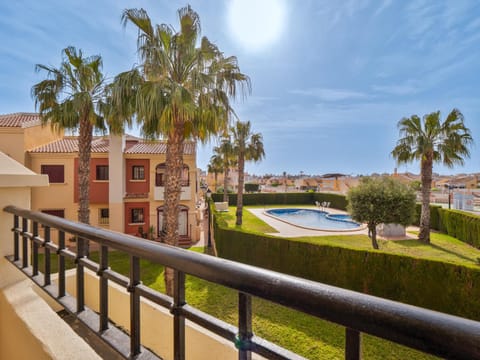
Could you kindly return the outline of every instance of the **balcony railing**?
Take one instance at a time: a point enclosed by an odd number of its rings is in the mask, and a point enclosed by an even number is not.
[[[157,358],[154,354],[140,345],[140,301],[142,297],[169,309],[173,316],[174,359],[185,359],[185,318],[234,343],[238,351],[238,359],[250,359],[253,352],[272,359],[302,359],[300,356],[255,336],[252,331],[252,295],[344,326],[346,330],[345,359],[361,359],[361,333],[366,333],[431,354],[445,358],[466,359],[480,359],[480,322],[469,320],[290,276],[226,260],[192,252],[108,231],[41,213],[9,206],[3,210],[13,215],[13,230],[14,252],[8,259],[30,277],[69,311],[74,314],[108,343],[126,357],[145,358]],[[188,305],[185,300],[185,277],[186,273],[238,291],[238,328],[219,320]],[[175,269],[175,287],[173,299],[155,291],[140,282],[139,259],[146,259]],[[126,335],[111,324],[108,317],[108,284],[109,280],[127,289],[130,295],[130,334]],[[84,267],[95,271],[100,278],[99,303],[99,315],[85,306],[85,282]],[[130,257],[130,274],[128,278],[109,269],[108,248],[128,253]],[[65,258],[74,259],[76,264],[76,299],[65,292]],[[97,264],[85,256],[85,240],[100,244],[100,260]],[[50,279],[50,255],[53,251],[58,254],[58,280],[55,286]],[[78,238],[76,253],[65,248],[65,232]],[[43,246],[45,254],[45,270],[43,274],[39,273],[38,248]],[[58,244],[51,242],[50,229],[59,229]],[[28,263],[29,241],[32,245],[32,267]],[[39,236],[39,224],[44,225],[44,238]]]

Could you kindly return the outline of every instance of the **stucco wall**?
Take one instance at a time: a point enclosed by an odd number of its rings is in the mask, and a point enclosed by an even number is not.
[[[26,163],[25,162],[25,157],[23,143],[24,140],[22,128],[0,128],[0,150],[22,164]]]
[[[74,220],[77,219],[77,214],[78,204],[73,202],[74,170],[74,154],[50,154],[31,154],[31,170],[37,173],[41,173],[41,165],[64,165],[64,183],[50,183],[49,188],[32,188],[32,210],[40,210],[65,209],[65,218]]]
[[[13,254],[13,237],[11,231],[13,224],[13,215],[3,212],[3,208],[8,205],[13,205],[24,208],[30,208],[30,188],[10,188],[0,188],[0,259],[0,359],[30,360],[35,359],[101,359],[81,338],[79,338],[73,331],[37,293],[34,285],[30,280],[26,279],[20,271],[12,266],[3,256]]]

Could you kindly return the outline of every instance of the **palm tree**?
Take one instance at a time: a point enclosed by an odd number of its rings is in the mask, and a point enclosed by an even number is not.
[[[230,168],[237,164],[233,146],[229,135],[224,135],[220,141],[220,144],[213,149],[214,153],[215,153],[212,157],[212,159],[222,166],[224,175],[223,193],[223,201],[228,203],[228,180]]]
[[[250,79],[240,71],[235,57],[225,57],[219,49],[205,37],[200,38],[200,20],[198,14],[188,6],[178,10],[178,14],[180,26],[178,31],[167,24],[153,25],[145,9],[127,9],[123,11],[122,21],[124,26],[131,22],[138,30],[137,48],[141,64],[130,71],[118,75],[115,79],[112,93],[114,107],[120,111],[125,119],[135,116],[145,137],[152,138],[162,137],[167,139],[166,167],[165,205],[162,240],[169,245],[178,245],[178,217],[181,189],[181,172],[183,168],[183,154],[185,140],[191,139],[204,141],[228,128],[229,116],[233,113],[229,103],[229,97],[236,97],[238,84],[243,94],[250,89]],[[167,293],[173,294],[173,272],[168,269],[165,273]]]
[[[102,72],[102,60],[100,56],[84,57],[82,51],[70,46],[62,51],[63,59],[59,68],[36,64],[36,71],[46,71],[47,79],[41,81],[32,87],[32,96],[35,101],[35,107],[39,109],[39,114],[43,126],[49,123],[55,129],[79,130],[78,148],[79,162],[78,178],[79,182],[79,202],[78,221],[89,224],[89,188],[91,145],[94,129],[106,132],[106,124],[102,114],[105,107],[105,78]]]
[[[250,121],[245,122],[237,121],[234,127],[231,128],[231,132],[233,136],[233,152],[237,155],[238,175],[238,189],[237,198],[236,221],[236,225],[242,225],[243,201],[244,173],[245,161],[252,161],[256,162],[261,160],[265,155],[262,139],[262,135],[259,133],[252,133]]]
[[[208,165],[207,164],[207,169],[208,173],[213,173],[214,175],[214,192],[215,192],[217,188],[217,184],[218,174],[222,172],[223,168],[221,157],[217,155],[213,155],[210,159],[210,161]]]
[[[445,121],[441,122],[439,111],[425,115],[422,120],[416,115],[401,119],[398,124],[401,137],[398,141],[396,146],[391,153],[399,164],[412,162],[419,159],[421,166],[422,199],[419,240],[430,243],[430,209],[429,205],[432,179],[433,163],[442,163],[450,168],[457,164],[463,165],[465,157],[469,157],[470,153],[468,148],[473,142],[469,129],[465,127],[463,114],[457,109],[453,109],[448,115]]]

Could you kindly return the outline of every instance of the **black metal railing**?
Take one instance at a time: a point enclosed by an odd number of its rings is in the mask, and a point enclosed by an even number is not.
[[[142,297],[169,309],[173,316],[174,348],[175,359],[185,359],[185,318],[234,343],[238,350],[238,359],[251,359],[252,352],[273,359],[302,359],[302,357],[255,336],[252,331],[252,295],[344,326],[346,330],[345,359],[361,359],[361,333],[366,333],[428,353],[445,358],[466,359],[480,359],[480,322],[465,319],[290,276],[259,268],[148,241],[48,215],[7,205],[3,210],[14,215],[13,225],[14,255],[7,258],[34,280],[40,286],[125,357],[146,358],[157,358],[154,354],[140,345],[140,301]],[[224,322],[188,305],[185,300],[185,273],[238,291],[238,328]],[[173,298],[154,291],[140,282],[139,259],[145,259],[175,269]],[[130,294],[130,336],[114,327],[108,317],[108,281],[116,283],[127,289]],[[85,307],[84,267],[95,271],[100,278],[99,294],[100,300],[99,315]],[[109,247],[130,254],[130,274],[128,278],[111,270],[108,265],[108,251]],[[65,258],[76,260],[76,299],[65,292]],[[85,241],[97,242],[100,246],[100,260],[97,264],[85,256]],[[49,252],[57,252],[59,273],[56,287],[50,280],[50,261]],[[45,248],[45,271],[43,275],[38,271],[38,246]],[[65,248],[65,232],[77,238],[76,253]],[[50,240],[50,231],[53,227],[59,231],[58,245]],[[28,266],[28,241],[32,242],[32,267]],[[38,234],[38,224],[43,224],[45,232],[43,239]]]

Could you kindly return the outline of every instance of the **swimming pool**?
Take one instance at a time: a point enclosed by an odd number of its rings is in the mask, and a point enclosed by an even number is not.
[[[283,208],[281,209],[272,209],[264,211],[266,214],[277,219],[296,226],[316,230],[341,231],[348,231],[361,230],[362,225],[353,221],[349,215],[343,214],[329,214],[329,212],[313,209]]]

